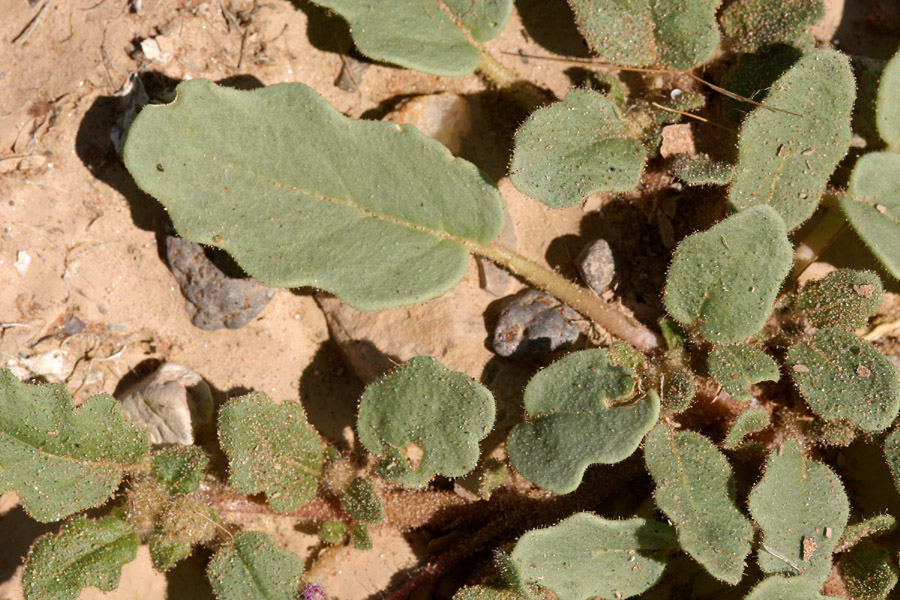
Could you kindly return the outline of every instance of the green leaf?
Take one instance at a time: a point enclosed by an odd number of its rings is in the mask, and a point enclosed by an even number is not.
[[[468,265],[467,242],[487,243],[500,232],[505,219],[498,191],[474,165],[453,157],[444,147],[412,127],[385,122],[355,121],[341,115],[311,89],[301,84],[280,84],[247,92],[221,87],[204,80],[190,80],[178,85],[178,100],[167,106],[146,106],[129,129],[124,161],[139,186],[165,204],[177,230],[184,238],[227,250],[247,273],[268,285],[280,287],[314,286],[334,293],[356,309],[375,310],[424,301],[446,292],[461,279]]]
[[[666,551],[677,548],[678,544],[672,527],[644,519],[610,520],[588,513],[578,513],[551,527],[529,531],[520,538],[510,556],[525,580],[549,589],[561,600],[582,600],[598,596],[606,598],[627,598],[639,594],[653,586],[661,577],[665,564]]]
[[[230,483],[238,491],[247,495],[265,492],[272,507],[279,511],[292,511],[312,499],[316,494],[317,478],[323,466],[323,454],[319,436],[307,420],[302,406],[299,402],[287,401],[277,405],[262,393],[253,393],[228,401],[219,411],[219,435],[221,444],[228,458],[231,472]]]
[[[368,523],[377,524],[384,520],[385,514],[384,506],[376,490],[373,482],[361,477],[356,477],[341,497],[341,505],[345,512],[354,520]]]
[[[93,396],[76,410],[67,391],[60,385],[27,385],[20,382],[7,370],[0,370],[0,491],[16,490],[28,514],[43,523],[59,520],[76,512],[103,504],[120,484],[125,466],[140,462],[149,451],[149,437],[143,428],[130,424],[114,398],[104,394]]]
[[[493,426],[495,415],[494,399],[489,390],[463,373],[450,371],[432,357],[416,357],[366,388],[361,400],[358,416],[359,440],[367,450],[381,457],[380,472],[384,476],[412,487],[424,486],[436,474],[452,477],[460,477],[475,468],[480,454],[479,441],[484,438]]]
[[[793,577],[787,578],[780,576],[767,577],[760,583],[743,600],[825,600],[832,597],[819,594],[820,584],[805,577]]]
[[[884,600],[888,597],[900,578],[900,571],[892,559],[889,552],[870,543],[863,543],[850,551],[841,558],[838,567],[842,580],[847,591],[854,600]]]
[[[900,154],[888,152],[872,152],[861,157],[851,173],[848,194],[840,199],[841,206],[852,226],[872,252],[890,274],[900,280]]]
[[[761,407],[751,407],[739,414],[732,425],[722,445],[727,449],[734,449],[740,446],[746,436],[750,435],[764,429],[770,425],[770,417],[768,412]]]
[[[900,429],[895,429],[886,438],[884,444],[884,450],[888,466],[892,474],[895,488],[900,492]]]
[[[693,156],[683,155],[676,155],[671,162],[671,170],[674,175],[689,185],[727,185],[731,180],[734,173],[734,166],[723,163],[717,162],[704,155]]]
[[[372,59],[391,63],[407,68],[444,76],[459,76],[471,74],[479,64],[480,51],[467,40],[467,30],[475,41],[481,42],[491,39],[500,33],[511,13],[512,0],[444,0],[443,4],[437,0],[393,0],[389,2],[374,0],[314,0],[316,4],[332,9],[348,20],[355,43],[360,52]]]
[[[162,573],[166,572],[173,568],[177,563],[191,555],[193,551],[193,546],[189,543],[183,541],[171,540],[164,536],[156,535],[149,539],[148,544],[152,563],[155,570]]]
[[[591,194],[603,191],[625,192],[633,190],[639,182],[646,157],[646,150],[639,141],[630,137],[625,124],[619,117],[615,105],[602,93],[586,90],[572,90],[563,101],[535,111],[518,130],[515,137],[515,148],[510,169],[510,179],[518,190],[554,208],[576,205]]]
[[[338,545],[342,544],[350,532],[349,526],[345,523],[341,521],[327,521],[322,524],[319,535],[323,542],[329,545]]]
[[[594,463],[613,464],[625,459],[637,449],[644,435],[657,422],[660,406],[658,397],[654,391],[636,402],[620,402],[633,395],[635,383],[633,371],[625,367],[612,365],[607,351],[594,349],[572,353],[537,373],[529,382],[525,390],[524,402],[528,420],[514,427],[508,439],[507,446],[511,464],[521,475],[545,489],[561,494],[571,492],[579,486],[586,468]]]
[[[897,370],[887,358],[866,341],[849,332],[836,328],[819,330],[809,342],[793,346],[788,352],[787,363],[798,390],[815,413],[826,420],[846,419],[866,431],[880,431],[890,426],[900,408],[900,382]]]
[[[504,589],[498,589],[481,586],[467,586],[454,594],[451,600],[525,600],[525,596],[510,590]]]
[[[219,550],[212,558],[207,568],[207,575],[218,600],[299,600],[298,588],[303,571],[303,561],[293,553],[279,550],[269,536],[257,531],[237,533],[230,545]]]
[[[832,554],[846,526],[849,514],[849,503],[839,478],[828,466],[806,459],[799,444],[790,440],[770,454],[763,477],[750,493],[749,508],[752,516],[764,535],[758,554],[758,562],[763,572],[768,575],[782,574],[789,576],[803,575],[821,584],[826,580],[831,570]]]
[[[896,152],[900,151],[900,111],[896,110],[900,102],[900,50],[889,61],[882,74],[878,89],[876,104],[876,125],[880,136],[888,145],[892,151]]]
[[[647,435],[645,442],[645,461],[656,486],[655,496],[658,507],[669,517],[676,529],[680,546],[716,578],[733,585],[739,582],[744,572],[745,560],[750,551],[753,537],[753,528],[749,520],[736,507],[733,473],[727,460],[708,439],[692,431],[670,432],[665,425],[660,424]]]
[[[725,34],[729,41],[732,51],[736,53],[750,53],[759,51],[771,46],[783,44],[796,46],[808,50],[813,49],[814,41],[807,28],[825,18],[825,8],[822,0],[741,0],[728,6],[722,13],[721,22]]]
[[[896,528],[897,522],[895,518],[888,514],[882,514],[851,525],[847,526],[835,550],[835,553],[843,552],[853,547],[861,541],[868,537],[876,537],[892,531]]]
[[[708,367],[711,375],[733,399],[749,402],[752,398],[747,386],[764,381],[777,381],[780,377],[778,365],[769,355],[759,349],[743,344],[716,347],[708,358]]]
[[[809,219],[818,204],[831,174],[849,147],[851,112],[855,96],[855,85],[849,61],[845,56],[833,50],[823,49],[807,53],[774,83],[764,102],[768,106],[795,113],[791,114],[760,107],[751,112],[744,122],[740,135],[738,163],[728,198],[735,211],[762,204],[769,205],[778,211],[790,231]]]
[[[368,523],[360,522],[355,524],[352,533],[352,539],[354,547],[357,550],[365,551],[373,549],[374,544],[368,529]]]
[[[686,410],[690,405],[696,393],[696,388],[694,380],[694,376],[689,370],[682,367],[675,367],[667,371],[661,384],[661,402],[664,407],[677,413]]]
[[[76,600],[82,587],[93,586],[105,591],[111,591],[118,587],[122,566],[135,559],[138,546],[138,536],[127,522],[115,516],[97,520],[91,520],[84,517],[76,517],[67,522],[58,533],[43,535],[35,541],[29,552],[22,582],[25,600]]]
[[[795,306],[801,310],[813,326],[817,328],[838,327],[853,330],[864,326],[870,317],[878,311],[883,302],[883,287],[881,281],[876,274],[868,271],[857,271],[849,269],[840,269],[827,274],[824,278],[807,283],[801,290]]]
[[[742,341],[761,329],[771,312],[782,281],[790,270],[793,255],[784,224],[776,212],[768,206],[756,206],[729,217],[706,231],[688,236],[677,247],[669,272],[664,297],[665,306],[670,315],[682,324],[696,326],[706,338],[716,343],[727,344]]]
[[[716,51],[720,38],[715,16],[720,0],[695,0],[688,2],[677,0],[568,0],[576,16],[576,23],[593,51],[617,65],[635,67],[656,65],[680,69],[691,69],[705,63]]]
[[[151,471],[156,480],[172,494],[186,494],[194,491],[199,487],[209,463],[209,457],[202,449],[196,446],[178,446],[165,449],[154,457],[151,466]]]

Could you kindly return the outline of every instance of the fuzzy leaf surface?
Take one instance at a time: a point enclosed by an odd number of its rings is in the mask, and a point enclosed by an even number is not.
[[[170,105],[145,107],[131,126],[125,148],[125,163],[139,186],[164,204],[183,238],[227,250],[247,273],[265,284],[278,287],[314,286],[332,292],[358,310],[377,310],[424,301],[444,293],[461,279],[469,263],[465,241],[487,243],[500,232],[505,218],[497,189],[474,165],[453,157],[442,145],[407,125],[347,119],[306,85],[289,83],[248,91],[220,87],[206,80],[190,80],[178,85],[178,98]]]
[[[738,447],[748,435],[762,430],[769,426],[770,422],[770,417],[768,412],[761,407],[752,407],[743,411],[737,416],[730,429],[722,445],[727,449],[733,449]]]
[[[663,382],[661,404],[665,407],[677,413],[686,410],[690,405],[696,394],[696,388],[694,375],[686,368],[678,367],[670,370],[665,374],[665,378]]]
[[[890,597],[890,593],[895,587],[900,577],[900,572],[888,551],[866,541],[842,556],[838,568],[845,587],[854,600],[884,600]]]
[[[678,155],[672,158],[671,168],[674,175],[689,185],[727,185],[731,180],[734,173],[734,167],[728,164],[717,162],[704,155],[692,156]]]
[[[316,4],[332,9],[346,19],[350,25],[354,41],[361,53],[373,59],[391,63],[407,68],[443,76],[461,76],[471,74],[477,66],[480,58],[480,51],[466,39],[466,29],[470,32],[474,40],[480,42],[491,39],[500,33],[509,18],[513,0],[444,0],[448,14],[437,0],[394,0],[387,2],[376,0],[315,0]]]
[[[27,385],[20,382],[8,370],[0,370],[0,491],[16,490],[28,515],[42,522],[59,520],[76,512],[103,504],[120,484],[125,466],[139,462],[149,452],[150,440],[145,430],[128,422],[117,401],[111,396],[104,394],[93,396],[77,409],[73,407],[71,397],[62,385]]]
[[[720,41],[719,28],[714,16],[721,0],[695,0],[688,2],[676,0],[568,0],[575,14],[577,26],[593,51],[619,66],[638,67],[655,65],[681,69],[691,69],[704,63],[712,57]]]
[[[796,304],[815,328],[840,327],[851,330],[864,326],[870,317],[878,311],[883,302],[883,287],[881,281],[875,273],[867,271],[859,271],[848,269],[840,269],[827,274],[824,278],[807,283],[800,292]]]
[[[584,600],[597,596],[607,598],[628,598],[641,593],[653,586],[660,578],[665,567],[665,552],[678,546],[674,530],[669,526],[645,519],[609,520],[590,513],[577,513],[555,526],[529,531],[520,538],[511,555],[512,560],[526,581],[548,588],[561,600]]]
[[[787,362],[796,386],[813,411],[825,420],[846,419],[866,431],[880,431],[890,426],[900,408],[900,377],[891,362],[868,342],[849,332],[835,327],[818,331],[809,342],[795,345],[788,351]]]
[[[750,493],[749,508],[752,516],[763,533],[762,545],[758,551],[758,562],[765,575],[804,576],[822,584],[831,571],[832,554],[846,526],[849,514],[849,503],[839,478],[828,466],[806,459],[799,444],[790,440],[770,454],[763,477]]]
[[[317,481],[323,462],[323,454],[318,434],[307,421],[305,412],[300,402],[290,401],[277,404],[260,392],[229,400],[219,411],[219,439],[229,461],[231,486],[243,494],[266,493],[270,506],[279,511],[292,511],[315,497]]]
[[[633,190],[639,182],[646,157],[646,150],[638,140],[628,137],[625,124],[619,117],[613,103],[602,93],[586,90],[573,90],[560,102],[533,112],[515,135],[515,147],[510,170],[511,181],[518,190],[554,208],[576,205],[591,194],[603,191],[623,192]]]
[[[75,600],[83,587],[93,586],[105,591],[111,591],[118,587],[122,566],[135,559],[139,542],[137,534],[127,522],[115,516],[111,516],[98,520],[91,520],[84,517],[76,517],[66,523],[58,533],[46,534],[37,539],[30,549],[22,582],[25,600]]]
[[[543,488],[561,494],[575,490],[580,484],[586,468],[595,463],[612,464],[625,459],[637,449],[644,435],[658,420],[660,406],[658,397],[653,391],[637,402],[616,406],[615,402],[631,397],[635,385],[634,372],[628,368],[611,364],[609,355],[605,350],[593,349],[570,354],[537,373],[525,387],[524,402],[528,421],[514,426],[507,443],[511,465],[523,476]]]
[[[496,411],[493,397],[489,390],[465,374],[448,370],[438,361],[430,357],[416,357],[368,387],[361,398],[357,425],[360,441],[367,450],[381,457],[380,473],[386,477],[412,487],[424,486],[436,474],[452,477],[460,477],[475,468],[480,454],[479,443],[492,428]]]
[[[889,152],[873,152],[863,155],[856,164],[850,178],[848,194],[840,199],[841,206],[848,220],[864,242],[889,273],[900,280],[900,154]]]
[[[821,595],[819,591],[821,585],[816,582],[805,577],[793,577],[773,576],[765,579],[752,589],[750,593],[743,600],[826,600],[834,597]]]
[[[649,433],[645,440],[645,460],[650,474],[656,484],[655,497],[658,506],[675,525],[680,546],[715,578],[733,585],[740,581],[744,572],[745,560],[750,551],[753,538],[753,528],[748,518],[739,511],[736,505],[733,473],[727,459],[708,439],[692,431],[672,432],[661,423]]]
[[[278,549],[270,537],[258,531],[248,531],[239,533],[235,536],[232,544],[216,552],[207,568],[207,575],[218,600],[299,600],[300,596],[298,588],[303,571],[303,562],[296,554]]]
[[[800,116],[758,107],[750,113],[744,122],[740,134],[738,163],[729,196],[730,205],[737,211],[761,204],[770,205],[778,211],[790,231],[809,219],[818,204],[831,174],[848,149],[850,140],[850,120],[855,94],[855,82],[847,57],[833,50],[821,49],[804,54],[786,73],[776,80],[764,101],[766,105],[795,113]]]
[[[900,111],[896,110],[900,102],[900,50],[889,61],[882,74],[878,89],[876,104],[876,126],[880,136],[894,152],[900,151]]]
[[[370,480],[360,477],[356,477],[341,497],[341,506],[353,520],[375,524],[380,523],[385,518],[385,508],[378,495],[374,483]]]
[[[731,216],[704,232],[696,233],[684,239],[676,249],[668,275],[663,302],[670,315],[682,324],[696,326],[706,338],[716,343],[727,344],[742,341],[761,329],[772,310],[781,283],[790,270],[793,254],[784,224],[775,210],[767,206],[756,206]]]
[[[782,44],[795,46],[807,50],[812,49],[814,42],[812,35],[808,32],[808,28],[825,17],[825,8],[822,0],[741,0],[728,6],[722,13],[721,23],[732,50],[736,53],[754,53],[771,46]]]
[[[761,350],[745,344],[732,344],[732,345],[716,347],[710,355],[708,361],[709,372],[712,376],[732,398],[748,402],[752,397],[746,388],[750,385],[764,381],[777,381],[780,377],[778,365],[771,357]]]
[[[884,444],[884,450],[887,463],[893,478],[895,488],[900,492],[900,429],[894,429],[886,438]]]
[[[167,448],[153,458],[151,465],[151,472],[155,479],[172,494],[186,494],[194,491],[199,487],[209,463],[209,457],[199,446],[179,446]]]

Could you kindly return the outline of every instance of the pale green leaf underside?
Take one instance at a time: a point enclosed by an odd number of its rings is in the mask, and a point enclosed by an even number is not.
[[[629,138],[624,122],[620,120],[614,104],[602,93],[586,90],[573,90],[560,102],[534,112],[516,133],[514,153],[510,169],[510,179],[518,190],[554,208],[570,206],[582,201],[591,194],[603,191],[625,192],[634,189],[639,182],[646,157],[646,150],[638,140]]]
[[[634,391],[634,372],[625,367],[611,365],[607,351],[596,349],[572,353],[537,373],[525,389],[525,406],[529,419],[513,428],[507,444],[511,464],[521,475],[545,489],[561,494],[571,492],[579,486],[586,468],[593,463],[612,464],[625,459],[637,449],[644,435],[657,421],[660,408],[659,398],[653,391],[639,401],[615,406],[616,402],[628,398]]]
[[[668,276],[664,297],[665,306],[670,315],[682,324],[696,326],[708,340],[725,344],[742,341],[760,330],[771,312],[782,281],[790,269],[793,254],[784,224],[776,212],[769,206],[755,206],[729,217],[708,230],[685,238],[676,250]]]
[[[32,517],[43,522],[54,521],[84,509],[100,505],[113,493],[120,483],[125,465],[138,463],[149,452],[149,436],[140,428],[129,423],[115,399],[108,395],[93,396],[76,410],[67,391],[60,385],[26,385],[20,382],[7,370],[0,370],[0,491],[14,490],[19,494],[25,509]]]
[[[893,151],[900,151],[900,111],[898,107],[900,103],[900,50],[890,60],[883,71],[879,85],[876,104],[876,123],[879,134]]]
[[[851,175],[848,195],[841,198],[841,206],[852,226],[869,248],[891,275],[900,280],[900,154],[888,152],[873,152],[862,156],[855,166]]]
[[[842,555],[839,565],[839,570],[844,586],[852,598],[859,600],[885,600],[894,596],[889,595],[899,581],[900,573],[889,551],[866,541]]]
[[[443,3],[450,15],[442,8],[440,0],[314,0],[316,4],[332,9],[345,18],[350,25],[353,38],[360,52],[373,59],[396,64],[403,67],[444,76],[461,76],[471,74],[479,64],[480,51],[466,39],[465,27],[476,42],[486,41],[498,35],[509,18],[513,0],[445,0]]]
[[[795,345],[788,351],[787,360],[791,374],[800,393],[815,413],[826,420],[846,419],[866,431],[880,431],[890,426],[900,408],[900,379],[896,369],[887,358],[868,342],[849,332],[836,328],[819,330],[809,342]]]
[[[312,499],[316,494],[317,478],[324,459],[319,436],[307,420],[301,404],[293,400],[277,404],[260,392],[229,400],[219,412],[219,437],[229,461],[231,485],[238,491],[247,494],[265,492],[272,507],[280,511],[291,511]]]
[[[510,557],[525,580],[549,589],[561,600],[585,600],[592,597],[615,598],[630,598],[652,587],[659,579],[665,566],[665,552],[679,546],[672,527],[644,519],[610,520],[588,513],[578,513],[551,527],[529,531],[520,538]]]
[[[768,575],[804,576],[823,584],[831,569],[832,553],[844,531],[849,515],[849,503],[839,478],[829,467],[806,459],[799,444],[789,440],[770,454],[763,477],[750,493],[749,508],[753,518],[763,533],[762,544],[758,551],[758,562],[763,572]],[[803,560],[806,547],[808,560]]]
[[[848,269],[839,269],[827,274],[824,278],[808,282],[799,293],[795,305],[815,328],[823,328],[835,326],[850,330],[856,329],[865,325],[869,318],[879,310],[883,301],[883,286],[878,276],[874,272]]]
[[[727,449],[733,449],[739,446],[748,435],[762,430],[769,426],[770,422],[770,417],[768,412],[762,407],[751,407],[739,414],[732,425],[722,445]]]
[[[855,84],[848,58],[836,51],[823,49],[808,53],[774,83],[764,102],[768,106],[791,112],[797,115],[757,107],[745,120],[741,130],[738,163],[728,198],[735,211],[762,204],[769,205],[777,210],[789,230],[793,230],[809,218],[818,204],[831,174],[849,147],[851,111],[855,97]]]
[[[708,439],[692,431],[670,432],[665,425],[659,424],[645,437],[645,461],[656,486],[655,496],[658,507],[666,514],[675,526],[681,547],[716,578],[733,585],[739,582],[744,572],[745,560],[750,551],[753,538],[753,525],[736,507],[733,473],[728,461]]]
[[[777,381],[780,376],[778,365],[769,355],[759,349],[743,344],[734,344],[726,346],[717,347],[709,356],[708,363],[710,374],[724,389],[732,398],[744,401],[749,401],[751,396],[747,389],[749,385],[765,381]]]
[[[299,596],[298,588],[303,571],[303,562],[298,556],[290,552],[278,549],[270,537],[258,531],[248,531],[236,534],[232,544],[218,551],[211,560],[207,568],[207,575],[218,600],[297,600]]]
[[[821,595],[818,589],[822,586],[814,581],[804,577],[792,577],[772,576],[759,583],[743,600],[826,600],[834,597]]]
[[[466,271],[468,256],[464,241],[487,243],[500,232],[505,219],[498,191],[474,165],[453,157],[445,147],[409,126],[383,122],[356,121],[343,116],[312,90],[301,84],[279,84],[250,92],[216,86],[207,80],[191,80],[178,85],[178,99],[170,105],[145,107],[130,129],[125,149],[125,164],[141,188],[165,204],[180,235],[194,241],[223,248],[250,274],[266,284],[281,287],[314,286],[332,292],[357,309],[376,310],[424,301],[442,294],[458,282]]]
[[[702,64],[711,58],[720,41],[719,28],[714,16],[721,0],[694,0],[687,2],[680,0],[568,0],[576,16],[577,26],[594,51],[615,64],[633,67],[657,65],[680,69],[690,69]]]
[[[489,390],[463,373],[450,371],[432,357],[416,357],[368,387],[361,398],[357,424],[360,441],[366,449],[382,458],[381,474],[409,486],[418,487],[426,484],[437,473],[451,478],[465,475],[476,466],[480,454],[479,443],[492,428],[496,411],[493,397]],[[404,451],[410,454],[408,461]],[[421,450],[421,456],[414,455]]]
[[[73,518],[57,533],[44,535],[37,539],[30,550],[22,582],[23,590],[26,600],[75,600],[83,587],[93,586],[105,591],[111,591],[118,587],[122,567],[135,559],[139,542],[137,534],[128,523],[116,517],[111,516],[96,521],[81,517]]]

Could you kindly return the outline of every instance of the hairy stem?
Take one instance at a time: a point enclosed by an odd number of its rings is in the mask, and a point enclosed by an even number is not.
[[[794,251],[794,264],[791,276],[791,284],[788,288],[794,285],[805,270],[823,254],[825,250],[829,247],[841,236],[848,226],[846,219],[833,198],[826,197],[823,202],[826,206],[824,214],[817,226],[813,228],[805,238],[799,242]]]
[[[538,88],[534,87],[531,83],[519,79],[482,47],[478,45],[481,55],[477,71],[481,75],[517,101],[526,111],[531,112],[547,103],[547,99]]]
[[[465,243],[471,252],[485,257],[523,278],[536,287],[552,295],[613,335],[629,343],[642,352],[651,352],[661,347],[662,340],[660,336],[635,320],[613,308],[589,291],[558,274],[512,251],[495,244],[481,244],[466,241]]]

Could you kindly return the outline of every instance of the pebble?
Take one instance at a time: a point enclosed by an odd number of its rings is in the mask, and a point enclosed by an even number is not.
[[[468,102],[464,97],[451,93],[442,93],[438,94],[418,96],[405,101],[393,111],[384,117],[384,120],[402,124],[409,124],[414,126],[426,135],[440,142],[456,156],[461,150],[463,141],[468,135],[472,127],[471,110]]]
[[[193,444],[197,435],[212,429],[214,404],[211,389],[199,374],[179,364],[168,362],[162,364],[156,371],[126,390],[118,399],[128,419],[133,423],[148,427],[152,444],[173,444],[188,445]]]
[[[501,312],[493,337],[493,350],[500,356],[521,358],[542,356],[564,349],[575,343],[581,333],[581,328],[577,325],[580,315],[551,296],[535,290],[527,290],[509,298]]]
[[[602,239],[597,239],[585,247],[579,255],[576,263],[580,274],[586,285],[596,293],[600,294],[609,288],[615,278],[616,272],[615,258],[607,241]]]
[[[273,297],[274,290],[266,287],[249,277],[232,277],[225,273],[207,257],[202,246],[176,236],[166,236],[166,254],[169,267],[178,282],[182,292],[187,300],[186,307],[194,325],[205,330],[215,330],[223,328],[236,329],[243,327],[259,314]]]

